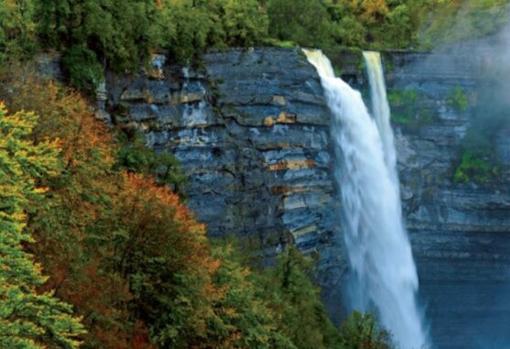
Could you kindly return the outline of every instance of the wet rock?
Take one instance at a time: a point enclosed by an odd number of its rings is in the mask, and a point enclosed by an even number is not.
[[[418,110],[426,108],[432,112],[434,121],[414,131],[396,125],[396,140],[405,216],[420,277],[421,297],[427,305],[427,317],[432,325],[431,338],[439,349],[462,348],[479,348],[476,341],[467,338],[483,338],[487,327],[473,325],[483,320],[486,326],[497,328],[499,323],[509,323],[510,302],[495,303],[503,289],[503,285],[510,284],[510,207],[510,176],[501,175],[496,183],[489,183],[482,185],[472,183],[462,184],[453,182],[453,174],[461,152],[461,146],[474,108],[456,110],[449,105],[447,99],[453,88],[461,86],[468,97],[474,95],[481,78],[479,56],[469,54],[460,55],[450,54],[419,55],[412,57],[400,53],[398,59],[406,60],[404,64],[396,66],[389,88],[408,89],[419,89],[423,95],[432,97],[436,103],[431,106],[427,100],[417,100],[414,108]],[[501,130],[495,150],[500,158],[504,171],[509,171],[509,162],[505,162],[510,146],[508,142],[508,131]]]

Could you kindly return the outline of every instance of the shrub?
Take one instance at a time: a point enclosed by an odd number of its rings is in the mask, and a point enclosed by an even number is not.
[[[182,63],[190,63],[208,48],[225,48],[231,46],[245,47],[259,44],[267,37],[268,25],[267,14],[256,0],[209,0],[176,2],[171,0],[165,0],[162,4],[159,22],[163,30],[159,30],[165,39],[160,42],[161,47],[168,49],[175,60]]]
[[[508,118],[508,112],[510,104],[506,95],[506,80],[496,77],[506,73],[499,70],[480,87],[476,105],[473,106],[466,134],[461,143],[460,156],[459,162],[454,173],[454,182],[463,182],[474,181],[480,183],[487,183],[493,181],[498,177],[500,170],[500,161],[495,151],[497,138],[500,130],[510,127],[510,118]],[[454,102],[462,107],[467,105],[463,91],[459,90],[451,95],[458,97],[451,99],[461,101],[459,102]]]
[[[436,1],[436,6],[431,7],[428,16],[424,16],[425,20],[419,34],[420,47],[428,49],[438,46],[445,45],[464,40],[471,40],[495,33],[508,23],[508,0],[465,0],[463,1]]]
[[[412,130],[415,130],[434,121],[434,118],[428,109],[421,108],[417,108],[417,103],[425,98],[418,90],[393,90],[388,93],[388,98],[392,111],[391,118],[392,122]]]
[[[223,9],[224,17],[222,21],[225,33],[225,44],[229,46],[238,46],[245,47],[255,45],[261,42],[263,38],[267,37],[268,33],[268,18],[267,14],[259,4],[257,0],[223,0]]]
[[[459,111],[465,111],[469,106],[469,100],[466,94],[462,88],[463,87],[457,86],[449,93],[449,94],[447,98],[447,102],[451,107],[456,109]]]
[[[193,7],[190,1],[185,1],[180,4],[165,3],[164,7],[161,10],[162,36],[163,40],[161,46],[168,49],[171,57],[176,61],[182,63],[189,63],[192,59],[196,58],[199,53],[205,51],[211,37],[216,38],[221,37],[222,33],[213,28],[214,23],[211,18],[211,14],[207,12],[206,7]]]
[[[71,84],[80,89],[85,90],[90,92],[94,92],[100,82],[104,80],[103,67],[99,64],[98,59],[95,53],[86,47],[82,46],[73,46],[64,52],[62,62],[66,72],[67,72]]]
[[[342,348],[345,349],[388,349],[392,348],[391,339],[390,334],[379,328],[374,317],[369,314],[363,314],[355,311],[344,321],[340,328],[340,333]]]
[[[131,137],[128,137],[124,134],[119,134],[119,141],[120,147],[117,154],[117,159],[116,168],[123,168],[129,172],[134,173],[141,173],[157,177],[159,183],[169,186],[173,191],[183,195],[183,190],[186,182],[186,178],[179,166],[178,160],[171,154],[167,152],[157,153],[145,145],[145,140],[143,134],[137,133]]]
[[[455,170],[454,177],[454,181],[458,183],[463,183],[473,181],[480,183],[486,183],[499,174],[499,170],[498,166],[493,164],[489,159],[481,154],[477,154],[469,151],[463,151],[461,158],[460,163]]]
[[[215,315],[209,321],[210,325],[208,341],[212,347],[223,348],[277,348],[286,349],[297,348],[290,339],[282,332],[280,327],[281,315],[278,310],[270,308],[270,299],[261,298],[263,284],[259,282],[260,275],[246,263],[245,256],[241,255],[239,248],[235,243],[216,242],[213,250],[215,256],[221,263],[213,279],[215,284],[222,292],[222,296],[214,302]]]
[[[160,34],[153,31],[151,26],[157,14],[155,2],[151,0],[55,0],[44,1],[38,0],[36,15],[40,40],[44,47],[64,51],[64,66],[69,73],[72,83],[79,88],[85,87],[90,88],[93,84],[98,82],[98,72],[102,71],[102,67],[107,67],[116,71],[132,70],[139,66],[143,58],[147,57],[149,49],[155,47],[155,38]]]
[[[260,292],[262,298],[268,300],[270,307],[276,314],[280,314],[279,325],[280,331],[287,336],[298,349],[307,349],[316,348],[320,349],[339,348],[339,341],[338,332],[328,317],[320,298],[320,290],[312,280],[313,262],[309,257],[305,257],[294,247],[289,246],[278,258],[276,266],[265,273],[259,281],[262,285]]]

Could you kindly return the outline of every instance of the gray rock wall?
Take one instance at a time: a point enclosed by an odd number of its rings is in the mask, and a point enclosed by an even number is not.
[[[199,220],[207,224],[209,236],[233,235],[250,239],[260,246],[264,255],[270,259],[287,243],[292,241],[303,251],[318,257],[318,278],[324,289],[324,299],[333,313],[340,314],[339,280],[345,269],[339,239],[338,210],[332,171],[329,130],[330,115],[324,100],[319,78],[300,50],[266,49],[251,49],[205,54],[202,68],[187,70],[174,66],[156,67],[134,77],[109,76],[108,83],[110,108],[122,111],[114,114],[114,122],[128,128],[137,128],[145,133],[148,144],[157,151],[169,151],[179,159],[189,180],[186,190],[189,205],[195,212]]]
[[[187,190],[190,206],[208,227],[211,236],[237,235],[256,241],[269,259],[277,253],[286,242],[293,241],[304,251],[318,256],[318,276],[324,290],[324,299],[329,310],[336,318],[341,312],[341,285],[347,269],[342,250],[337,194],[332,175],[333,161],[329,137],[330,114],[325,104],[318,76],[299,51],[269,48],[211,53],[204,57],[203,67],[186,72],[180,67],[169,65],[154,68],[133,77],[110,76],[108,80],[109,106],[118,110],[114,122],[144,131],[148,142],[157,151],[169,151],[177,156],[189,178]],[[500,130],[495,151],[504,165],[500,181],[486,185],[458,184],[452,180],[462,141],[470,120],[487,63],[487,56],[446,53],[435,55],[398,52],[384,53],[389,91],[418,91],[411,111],[416,118],[424,117],[424,122],[395,127],[405,217],[420,275],[421,296],[431,327],[431,335],[438,348],[501,348],[499,340],[508,343],[510,304],[510,272],[510,241],[509,130]],[[367,87],[361,68],[360,54],[351,53],[332,57],[346,80],[363,90]],[[469,107],[464,111],[452,105],[449,97],[454,88],[462,88],[469,100]]]
[[[462,50],[430,55],[394,54],[386,57],[394,68],[388,75],[389,90],[418,90],[418,98],[414,105],[415,114],[425,111],[430,119],[413,129],[403,126],[396,126],[400,176],[403,196],[405,217],[419,271],[422,297],[430,323],[432,337],[438,348],[504,348],[510,343],[510,297],[508,293],[510,282],[510,181],[507,155],[510,150],[508,141],[509,129],[501,129],[496,137],[495,148],[502,166],[502,174],[492,182],[481,185],[473,183],[460,184],[453,181],[454,170],[461,152],[461,144],[479,101],[482,88],[486,88],[485,73],[489,67],[486,55]],[[467,108],[460,108],[450,101],[454,89],[461,89],[469,101]],[[487,110],[487,123],[490,119],[490,106],[479,105],[480,110]]]

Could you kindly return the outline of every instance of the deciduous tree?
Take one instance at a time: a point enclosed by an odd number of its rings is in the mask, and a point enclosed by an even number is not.
[[[0,282],[0,348],[44,348],[48,346],[67,348],[78,348],[80,335],[85,332],[78,318],[73,317],[71,306],[55,298],[52,292],[38,293],[37,288],[45,282],[40,265],[34,262],[33,257],[23,249],[23,244],[34,242],[26,227],[26,209],[30,200],[39,199],[45,189],[37,186],[36,181],[42,177],[55,175],[58,171],[57,144],[53,142],[41,142],[35,145],[30,138],[37,119],[33,113],[20,112],[9,116],[4,106],[0,103]]]

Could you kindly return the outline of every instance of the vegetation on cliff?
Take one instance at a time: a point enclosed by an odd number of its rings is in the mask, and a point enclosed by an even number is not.
[[[418,101],[424,98],[420,91],[413,89],[409,89],[401,90],[395,89],[388,92],[388,100],[392,110],[391,117],[392,122],[413,131],[417,130],[421,127],[429,124],[433,122],[434,118],[431,112],[425,108],[416,108]]]
[[[470,102],[464,94],[455,90],[451,95],[452,105],[459,109],[466,109],[469,105],[476,104],[471,107],[472,111],[470,122],[462,142],[458,161],[455,168],[453,179],[458,183],[475,182],[481,184],[489,184],[497,182],[500,176],[502,164],[499,159],[496,147],[499,132],[503,129],[510,127],[510,121],[508,114],[510,103],[506,95],[508,89],[507,80],[501,78],[509,75],[504,66],[495,65],[494,71],[486,73],[486,80],[479,89],[476,99],[476,103]]]
[[[2,107],[0,114],[0,130],[4,135],[1,149],[3,201],[0,240],[2,248],[0,319],[0,343],[2,347],[37,348],[49,347],[76,348],[302,348],[344,348],[353,334],[337,328],[331,323],[320,300],[318,287],[313,284],[312,260],[288,246],[273,268],[262,268],[240,256],[239,249],[230,243],[209,241],[206,236],[206,227],[196,221],[177,194],[170,189],[182,186],[182,176],[172,156],[159,157],[149,152],[139,140],[128,144],[95,118],[88,102],[79,93],[49,81],[41,80],[28,66],[12,64],[0,73],[0,96],[11,112]],[[164,176],[156,170],[165,166]],[[374,344],[381,338],[365,341]]]
[[[27,57],[40,50],[57,50],[63,54],[64,67],[70,82],[80,88],[93,89],[102,81],[104,68],[119,71],[131,71],[137,68],[152,51],[166,50],[174,62],[189,62],[211,47],[220,49],[233,46],[276,45],[288,46],[294,44],[331,50],[340,47],[357,47],[377,49],[392,48],[429,48],[434,44],[446,43],[463,38],[471,38],[492,32],[505,23],[508,0],[473,0],[455,1],[433,0],[368,0],[364,1],[312,0],[73,0],[5,0],[0,3],[0,60],[9,57]],[[458,17],[463,19],[461,28],[449,25]]]
[[[272,348],[390,348],[390,336],[379,329],[373,317],[354,313],[339,329],[331,323],[320,300],[320,291],[313,282],[312,261],[288,246],[272,268],[260,268],[242,258],[236,244],[208,241],[205,228],[184,205],[181,193],[186,181],[174,157],[167,154],[157,155],[147,149],[137,135],[126,136],[117,130],[109,130],[95,119],[89,103],[78,91],[39,79],[24,63],[40,51],[60,51],[67,80],[80,90],[93,90],[103,81],[105,69],[131,73],[153,52],[165,49],[173,62],[191,62],[207,49],[257,45],[314,46],[330,49],[339,46],[382,48],[420,47],[420,39],[436,35],[450,17],[467,10],[460,2],[404,0],[335,1],[279,0],[4,0],[0,2],[0,98],[8,107],[0,106],[0,288],[0,347],[13,348]],[[490,139],[498,123],[485,128],[483,140],[470,139],[455,178],[460,182],[473,175],[483,179],[493,168],[480,142]],[[484,1],[486,12],[499,14],[493,26],[483,26],[483,34],[500,25],[500,11],[507,3],[502,0]],[[394,96],[403,107],[401,123],[413,123],[402,100],[415,96]],[[465,100],[459,91],[453,92],[450,103],[458,108],[465,108]],[[439,12],[444,5],[449,10],[439,19],[430,19],[429,11]],[[480,9],[468,0],[468,9]]]

